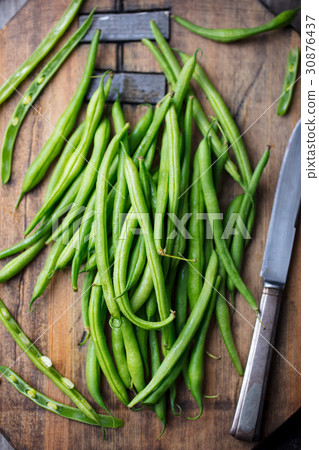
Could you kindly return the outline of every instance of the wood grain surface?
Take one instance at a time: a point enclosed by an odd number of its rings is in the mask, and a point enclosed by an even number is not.
[[[105,443],[98,428],[69,421],[41,409],[15,391],[2,379],[0,385],[0,431],[17,450],[46,449],[54,450],[69,449],[85,450],[102,448],[123,449],[251,449],[253,444],[236,441],[229,434],[241,382],[229,358],[213,318],[206,349],[222,358],[218,360],[205,359],[205,394],[219,394],[218,400],[204,399],[204,414],[198,421],[190,421],[185,417],[197,415],[196,406],[183,384],[179,382],[178,400],[185,414],[176,418],[169,412],[167,430],[159,442],[160,423],[150,411],[131,412],[119,403],[103,381],[103,390],[107,404],[114,414],[124,420],[125,426],[119,430],[107,430]],[[245,254],[243,277],[258,300],[262,290],[262,280],[259,276],[275,190],[282,159],[289,136],[300,115],[300,82],[297,83],[289,113],[283,117],[276,117],[276,100],[280,94],[289,49],[301,43],[298,34],[289,28],[228,45],[215,43],[190,33],[171,21],[171,45],[191,54],[198,47],[203,49],[202,64],[229,107],[243,136],[251,162],[255,166],[267,144],[272,144],[270,161],[261,179],[258,195],[256,222],[251,242]],[[56,368],[65,376],[71,379],[82,393],[89,399],[85,378],[86,348],[77,346],[82,333],[79,294],[72,291],[69,270],[57,273],[32,314],[27,311],[34,284],[48,253],[46,248],[27,269],[0,287],[0,296],[31,340],[36,340],[40,350],[51,358]],[[41,205],[48,176],[43,183],[24,198],[17,212],[14,208],[26,169],[52,132],[52,127],[70,100],[80,80],[88,50],[87,44],[78,47],[68,59],[37,100],[22,126],[15,146],[11,181],[0,190],[0,247],[4,248],[21,240],[25,228]],[[262,429],[263,435],[269,434],[300,406],[300,376],[294,369],[300,370],[300,233],[298,228],[288,279],[283,299],[273,357]],[[67,7],[68,0],[30,0],[0,33],[0,77],[8,77],[34,49]],[[206,0],[156,0],[124,0],[121,4],[123,11],[171,8],[172,12],[207,27],[249,27],[269,21],[272,16],[258,1]],[[68,399],[49,381],[36,370],[4,329],[0,326],[0,364],[10,366],[32,386],[55,399],[69,404]],[[240,313],[233,316],[233,331],[242,362],[246,362],[253,330],[254,313],[239,295],[236,303]],[[124,44],[124,65],[126,70],[154,72],[159,70],[148,51],[140,44]],[[103,44],[99,54],[98,68],[116,67],[116,50],[113,44]],[[19,97],[16,93],[0,109],[0,134],[1,138]],[[223,208],[240,190],[226,174],[221,195]],[[111,0],[89,1],[84,2],[81,12],[86,12],[98,3],[98,11],[116,11],[119,5]],[[128,104],[123,109],[133,125],[144,110]],[[203,94],[195,88],[207,114],[212,112]],[[32,78],[32,73],[18,89],[23,93]],[[62,42],[77,28],[75,22]]]

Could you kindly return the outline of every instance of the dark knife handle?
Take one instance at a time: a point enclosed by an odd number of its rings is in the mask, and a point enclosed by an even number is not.
[[[256,318],[256,322],[248,359],[232,426],[230,432],[231,435],[238,439],[247,441],[258,440],[268,377],[277,322],[279,313],[281,289],[264,287],[260,305],[260,316],[261,322]],[[265,325],[265,330],[261,323]]]

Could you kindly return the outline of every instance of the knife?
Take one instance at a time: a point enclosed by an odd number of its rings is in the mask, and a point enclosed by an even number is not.
[[[285,285],[294,241],[296,221],[300,207],[301,193],[301,125],[299,120],[292,133],[287,146],[281,168],[276,190],[267,238],[261,274],[264,279],[264,284],[260,307],[260,320],[256,319],[252,341],[238,402],[230,434],[238,439],[247,441],[258,440],[260,432],[260,427],[273,346],[280,305],[280,299],[282,291]]]

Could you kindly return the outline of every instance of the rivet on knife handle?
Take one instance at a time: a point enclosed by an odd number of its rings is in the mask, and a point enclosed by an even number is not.
[[[264,287],[260,307],[260,313],[261,323],[257,318],[256,322],[248,359],[238,402],[230,434],[236,438],[242,440],[250,441],[258,439],[260,431],[260,426],[270,365],[271,357],[279,311],[281,290],[280,288],[274,288]],[[261,322],[265,325],[264,329]]]

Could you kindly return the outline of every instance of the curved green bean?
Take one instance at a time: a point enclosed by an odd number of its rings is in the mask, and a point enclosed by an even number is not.
[[[134,152],[142,140],[153,119],[153,109],[152,105],[148,104],[140,105],[142,106],[147,106],[148,108],[146,112],[142,117],[137,123],[129,135],[129,147],[131,150],[131,152]]]
[[[299,49],[297,45],[293,50],[290,50],[288,56],[288,60],[285,77],[282,89],[280,98],[278,102],[277,109],[277,115],[280,116],[284,115],[287,111],[291,102],[293,90],[297,76],[299,60]]]
[[[19,376],[9,368],[4,366],[0,366],[0,372],[3,377],[22,394],[39,406],[62,417],[73,420],[92,425],[99,426],[100,424],[85,415],[80,409],[68,406],[54,400],[48,397],[31,387]],[[99,419],[102,427],[117,428],[123,426],[123,421],[112,416],[98,414]]]
[[[196,34],[209,39],[220,42],[232,42],[244,39],[261,33],[278,29],[288,26],[294,19],[300,8],[299,6],[298,8],[285,11],[276,16],[275,18],[265,24],[256,27],[248,28],[214,29],[205,28],[194,24],[178,16],[174,15],[172,17],[176,22]]]

